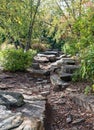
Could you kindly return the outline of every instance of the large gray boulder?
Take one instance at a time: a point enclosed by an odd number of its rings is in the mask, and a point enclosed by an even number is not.
[[[69,83],[67,83],[61,80],[59,76],[55,74],[53,75],[51,75],[50,78],[51,82],[54,87],[54,91],[58,91],[63,90],[67,87],[68,87]]]
[[[32,96],[26,95],[24,93],[23,97],[24,95],[24,100],[25,104],[23,106],[19,107],[18,106],[15,110],[15,106],[14,108],[11,109],[13,110],[8,110],[6,106],[0,105],[0,130],[44,130],[44,118],[45,106],[46,102],[45,97],[44,97],[41,95],[36,95]]]
[[[72,74],[80,67],[76,65],[64,65],[61,67],[61,71],[65,73],[69,73]]]
[[[10,130],[19,126],[20,126],[23,121],[23,118],[21,113],[17,113],[13,115],[12,114],[5,119],[0,122],[0,130]]]
[[[8,107],[18,107],[23,105],[24,104],[24,100],[22,99],[24,99],[22,95],[22,94],[14,92],[6,92],[0,91],[0,105],[4,105]]]

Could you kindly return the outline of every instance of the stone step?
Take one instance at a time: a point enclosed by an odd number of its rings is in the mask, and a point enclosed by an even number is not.
[[[69,73],[72,74],[80,67],[76,65],[65,65],[61,67],[61,71],[65,73]]]
[[[51,75],[50,78],[52,85],[54,85],[54,89],[55,91],[59,90],[63,90],[70,85],[68,84],[70,83],[63,82],[58,75],[54,74],[55,75]]]
[[[58,60],[50,65],[51,67],[55,66],[56,67],[60,67],[64,65],[75,65],[76,63],[77,62],[73,59],[69,58],[62,58]]]
[[[61,55],[57,57],[56,56],[56,60],[60,60],[61,58],[65,58],[66,56],[66,54],[63,54]]]
[[[34,58],[34,62],[43,63],[48,63],[49,61],[50,60],[45,57],[35,56]]]
[[[32,63],[32,68],[35,69],[39,70],[40,68],[39,63]]]
[[[76,63],[76,61],[74,59],[70,58],[62,58],[62,63],[64,64],[71,65],[75,65]]]
[[[58,56],[59,55],[58,51],[46,51],[40,54],[50,55],[54,55]]]
[[[41,57],[45,57],[51,62],[57,61],[56,60],[56,55],[52,54],[54,55],[50,54],[52,55],[49,55],[39,53],[38,55],[37,53],[37,56],[43,58]]]
[[[62,72],[64,73],[60,74],[60,77],[63,81],[67,82],[72,80],[72,78],[73,74],[66,73]]]
[[[89,110],[89,111],[94,113],[94,95],[90,95],[88,96],[84,94],[77,94],[71,93],[70,96],[72,100],[75,104],[84,108],[88,110]]]
[[[15,92],[10,92],[0,91],[0,105],[4,105],[9,108],[12,107],[19,107],[23,105],[24,103],[23,97],[22,94]]]
[[[31,74],[33,77],[42,78],[40,77],[45,77],[50,75],[50,70],[46,70],[38,69],[40,70],[32,69],[28,69],[28,70]]]

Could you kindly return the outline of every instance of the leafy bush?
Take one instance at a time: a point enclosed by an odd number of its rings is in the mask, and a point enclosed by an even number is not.
[[[1,56],[0,60],[1,64],[4,69],[4,70],[16,72],[14,71],[22,71],[26,70],[30,65],[31,67],[33,56],[35,55],[35,51],[29,50],[31,51],[25,52],[21,49],[16,50],[14,49],[8,49],[0,52],[0,58]]]
[[[80,59],[80,64],[81,64],[79,69],[74,73],[72,80],[74,81],[85,80],[89,80],[93,82],[94,82],[94,45],[90,45],[89,47],[83,49],[85,50],[81,51],[79,59]]]
[[[73,44],[67,43],[65,43],[62,47],[62,51],[67,54],[70,54],[75,55],[76,53],[76,49],[75,44],[71,43]]]
[[[93,81],[94,79],[94,45],[89,46],[86,50],[84,50],[81,54],[81,66],[80,73],[82,78],[85,79],[89,79]]]

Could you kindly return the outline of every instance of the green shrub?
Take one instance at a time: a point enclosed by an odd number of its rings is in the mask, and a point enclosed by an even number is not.
[[[25,52],[21,49],[16,50],[14,49],[6,49],[8,50],[1,51],[0,54],[0,61],[1,65],[4,69],[4,70],[16,72],[14,71],[25,71],[30,65],[31,67],[33,56],[34,58],[35,53],[36,52],[31,50],[27,52]]]
[[[80,67],[74,74],[72,79],[73,81],[86,80],[91,80],[89,81],[94,82],[94,45],[90,45],[90,46],[86,48],[81,52],[80,53]]]
[[[85,79],[89,79],[93,81],[94,79],[94,45],[89,46],[86,50],[85,50],[82,52],[81,57],[81,66],[80,73],[82,78]]]

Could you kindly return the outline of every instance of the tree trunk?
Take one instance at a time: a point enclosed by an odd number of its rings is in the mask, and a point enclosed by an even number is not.
[[[33,17],[30,22],[29,29],[27,37],[27,43],[25,49],[27,51],[30,49],[32,41],[32,37],[34,24],[36,16],[38,11],[38,7],[40,6],[40,1],[42,0],[38,0],[37,3],[35,11]]]

